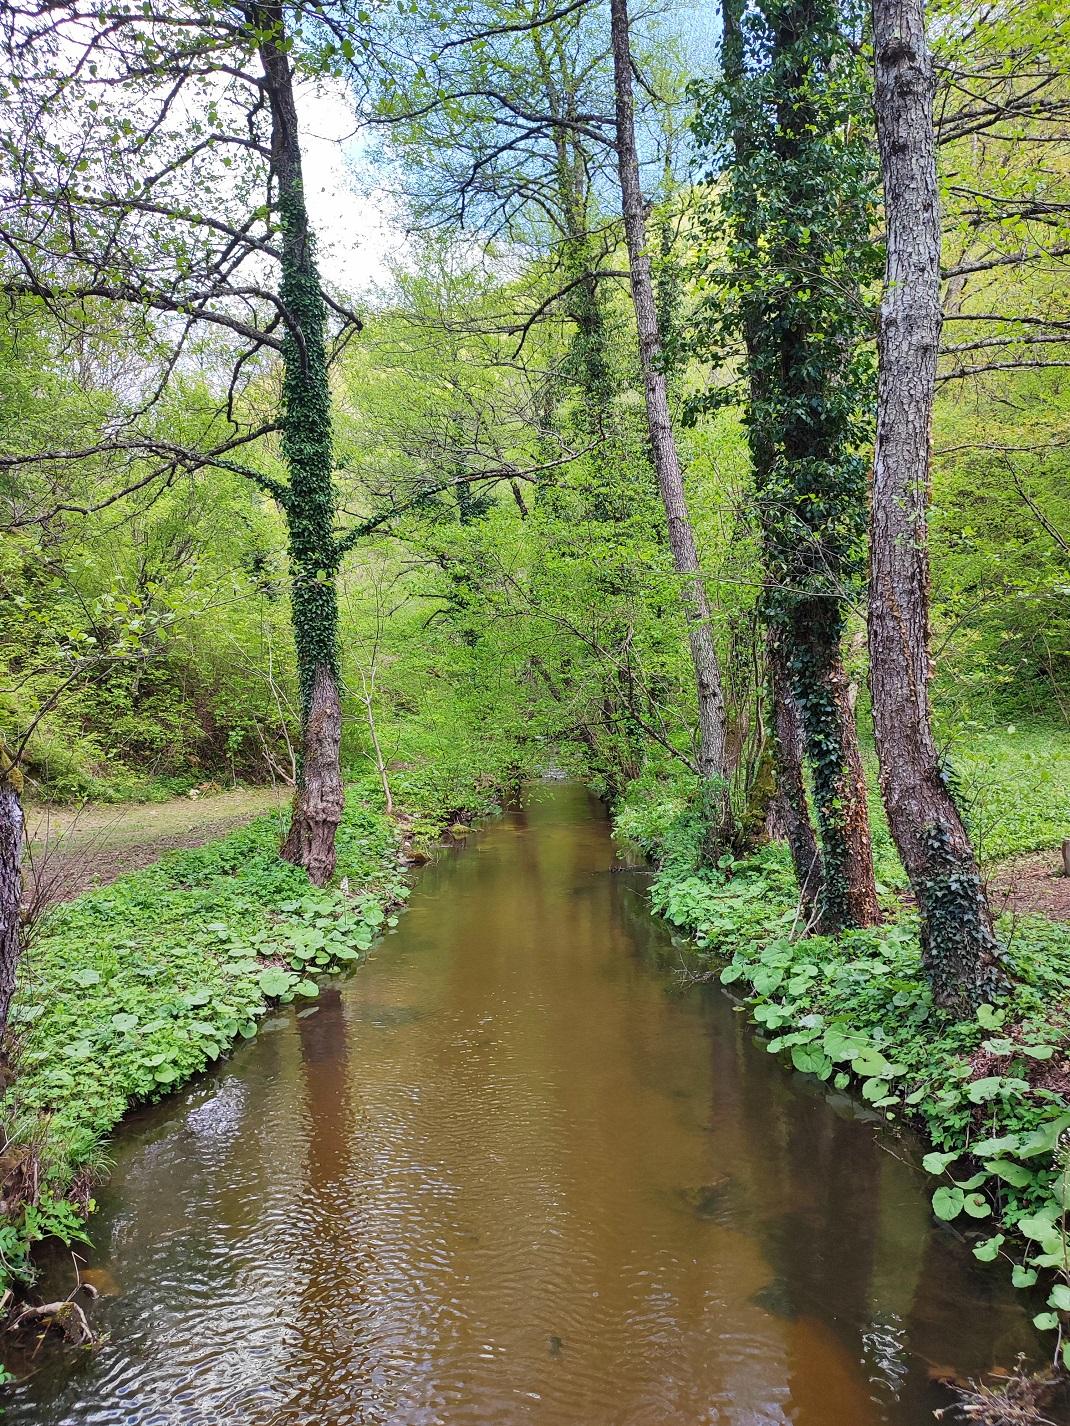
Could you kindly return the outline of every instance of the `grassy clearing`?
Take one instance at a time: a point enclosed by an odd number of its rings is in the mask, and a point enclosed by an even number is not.
[[[697,830],[683,791],[652,780],[634,786],[617,816],[618,832],[644,849],[660,869],[651,892],[653,909],[694,938],[723,984],[738,997],[771,1052],[842,1091],[858,1093],[878,1117],[919,1127],[931,1147],[923,1165],[933,1176],[933,1212],[963,1231],[979,1261],[1003,1262],[1019,1288],[1044,1288],[1036,1325],[1052,1331],[1055,1350],[1062,1349],[1060,1311],[1070,1308],[1070,1156],[1070,926],[1038,917],[1019,917],[1001,924],[1015,992],[997,1007],[983,1007],[973,1022],[957,1023],[935,1007],[921,972],[916,920],[891,897],[886,925],[837,937],[799,937],[794,880],[786,848],[772,845],[740,865],[717,871],[697,869]],[[957,763],[961,776],[974,775],[992,815],[993,841],[1002,855],[1050,844],[1067,833],[1060,813],[1070,781],[1070,767],[1043,733],[1016,735],[1002,764],[996,743],[981,743]]]
[[[303,872],[279,860],[280,816],[270,814],[200,849],[176,852],[151,866],[52,909],[35,930],[23,962],[12,1020],[17,1039],[16,1076],[1,1103],[7,1140],[0,1166],[7,1219],[0,1224],[0,1287],[29,1275],[31,1243],[53,1232],[69,1240],[80,1233],[80,1215],[91,1211],[91,1184],[106,1168],[105,1140],[130,1106],[162,1097],[217,1060],[234,1041],[252,1036],[270,1005],[318,995],[316,977],[338,973],[360,960],[409,894],[397,855],[402,834],[427,841],[459,813],[478,816],[494,809],[492,789],[462,796],[456,786],[445,805],[413,780],[407,788],[417,810],[400,825],[380,813],[381,796],[369,785],[350,786],[338,843],[338,888],[313,889]]]
[[[1063,727],[1038,728],[959,726],[944,741],[947,765],[983,867],[987,868],[1006,859],[1058,846],[1070,833],[1070,729]],[[904,888],[907,880],[890,835],[878,788],[876,756],[871,747],[864,752],[878,881],[888,889]]]

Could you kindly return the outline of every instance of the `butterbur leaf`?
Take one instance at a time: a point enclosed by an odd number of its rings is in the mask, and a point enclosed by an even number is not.
[[[1030,1158],[1053,1152],[1059,1137],[1063,1130],[1070,1126],[1070,1115],[1062,1114],[1050,1123],[1041,1127],[1025,1137],[1017,1151],[1019,1157]]]
[[[990,1215],[992,1210],[990,1204],[983,1194],[976,1192],[966,1194],[963,1206],[968,1215],[975,1218],[982,1218]]]
[[[986,1172],[978,1172],[966,1180],[955,1180],[956,1185],[965,1191],[969,1192],[978,1188],[986,1181],[989,1176]]]
[[[923,1168],[930,1174],[941,1174],[947,1169],[948,1165],[956,1160],[960,1155],[956,1152],[945,1153],[933,1151],[925,1155],[922,1161]]]
[[[1019,1231],[1029,1238],[1042,1242],[1053,1234],[1054,1222],[1059,1210],[1054,1203],[1033,1215],[1028,1215],[1018,1220],[1016,1225]]]
[[[1027,1268],[1016,1264],[1012,1271],[1012,1283],[1015,1288],[1024,1289],[1032,1286],[1037,1282],[1038,1274],[1036,1269]]]
[[[296,993],[304,997],[312,998],[319,994],[319,988],[314,981],[307,979],[303,979],[298,982],[294,988]]]
[[[1024,1187],[1032,1181],[1033,1176],[1029,1169],[1010,1160],[1002,1159],[990,1160],[985,1165],[986,1170],[992,1174],[1015,1187]]]
[[[269,967],[260,973],[257,983],[262,993],[266,996],[274,998],[287,993],[297,978],[290,972],[273,967]]]
[[[950,1221],[957,1217],[963,1210],[965,1199],[965,1195],[961,1189],[945,1187],[937,1188],[932,1198],[932,1205],[935,1216],[942,1221]]]
[[[967,1093],[972,1103],[979,1104],[989,1101],[998,1095],[1004,1086],[1005,1080],[998,1076],[989,1076],[977,1080],[970,1084]]]
[[[996,1010],[992,1005],[986,1003],[979,1006],[976,1013],[977,1021],[983,1028],[993,1030],[1000,1028],[1005,1020],[1005,1012]]]
[[[129,1013],[120,1013],[112,1016],[111,1021],[112,1026],[118,1031],[123,1032],[127,1032],[136,1028],[139,1022],[139,1018],[137,1014]]]
[[[1036,1314],[1033,1318],[1033,1325],[1040,1331],[1055,1330],[1059,1324],[1059,1320],[1057,1314],[1049,1311]]]
[[[976,1142],[970,1145],[971,1152],[978,1158],[987,1158],[1004,1154],[1009,1151],[1016,1151],[1021,1141],[1021,1136],[1016,1134]]]
[[[1064,1283],[1058,1283],[1053,1286],[1048,1298],[1048,1305],[1062,1311],[1070,1311],[1070,1286]]]
[[[804,1073],[813,1073],[823,1080],[828,1078],[832,1070],[832,1062],[816,1044],[795,1045],[791,1052],[792,1063],[797,1070]]]
[[[1001,1247],[1005,1240],[1005,1235],[999,1234],[972,1247],[973,1254],[979,1261],[990,1262],[995,1260]]]

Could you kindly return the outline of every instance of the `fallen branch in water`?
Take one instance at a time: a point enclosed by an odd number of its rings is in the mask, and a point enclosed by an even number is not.
[[[95,1345],[97,1340],[80,1305],[70,1298],[57,1301],[23,1308],[12,1321],[8,1330],[17,1330],[30,1322],[43,1322],[46,1328],[57,1327],[62,1330],[66,1338],[75,1345]]]

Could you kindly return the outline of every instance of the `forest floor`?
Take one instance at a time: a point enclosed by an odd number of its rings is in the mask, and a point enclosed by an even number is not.
[[[997,915],[1007,912],[1023,915],[1042,915],[1058,921],[1070,921],[1070,878],[1063,873],[1061,850],[1053,849],[1016,857],[999,865],[990,875],[989,882],[993,908]]]
[[[26,808],[28,843],[25,865],[28,899],[40,894],[49,902],[69,900],[92,887],[109,884],[120,877],[157,862],[168,851],[197,848],[247,824],[253,818],[288,805],[291,789],[278,786],[242,788],[177,797],[158,803],[96,804],[77,806],[30,805]]]

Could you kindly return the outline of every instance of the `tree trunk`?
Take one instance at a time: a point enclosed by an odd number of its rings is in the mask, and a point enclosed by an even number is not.
[[[881,785],[890,827],[919,906],[924,967],[938,1005],[964,1017],[1008,988],[974,851],[942,770],[932,729],[929,696],[927,513],[933,401],[942,318],[940,300],[940,224],[933,124],[934,73],[925,33],[923,0],[873,0],[876,114],[887,224],[887,256],[879,335],[878,408],[873,487],[869,599],[870,682]]]
[[[330,669],[323,665],[316,671],[310,708],[305,718],[304,751],[300,780],[295,794],[291,826],[281,851],[282,858],[306,869],[310,879],[317,886],[325,885],[333,874],[335,866],[335,836],[343,808],[343,791],[340,766],[341,711],[337,684]]]
[[[22,892],[21,862],[24,826],[24,820],[19,794],[19,775],[17,767],[6,767],[8,760],[6,751],[0,743],[0,827],[0,1036],[6,1031],[22,946],[22,928],[20,911]]]
[[[282,244],[281,296],[289,318],[283,352],[283,449],[289,481],[280,500],[287,523],[292,588],[291,601],[301,700],[302,724],[301,762],[290,830],[281,851],[284,858],[304,867],[315,885],[326,884],[335,867],[335,839],[344,804],[340,764],[341,711],[339,689],[338,622],[336,580],[340,555],[334,534],[335,509],[331,409],[325,337],[326,317],[305,202],[298,122],[281,4],[256,7],[253,16],[272,120],[272,170],[277,186]]]
[[[808,807],[803,770],[803,731],[792,688],[783,638],[772,633],[768,643],[768,656],[775,736],[777,788],[781,816],[799,888],[801,905],[809,920],[820,903],[823,885],[822,863]]]
[[[788,320],[779,302],[771,308],[752,300],[742,305],[750,391],[749,438],[767,578],[765,605],[769,622],[776,727],[792,827],[789,836],[803,900],[816,900],[822,932],[872,924],[879,916],[864,775],[853,706],[842,660],[843,587],[852,572],[826,539],[826,525],[809,512],[822,508],[809,486],[814,468],[836,469],[847,443],[841,422],[822,420],[820,380],[811,374],[812,333],[805,317]],[[798,60],[779,67],[777,130],[771,141],[780,163],[781,203],[789,212],[798,197],[801,212],[813,194],[797,194],[800,137],[820,132],[824,119],[808,88],[815,80],[809,65]],[[743,109],[745,88],[742,0],[722,0],[724,78],[731,87],[730,121],[737,176],[755,157]],[[792,247],[772,245],[753,194],[735,218],[754,252],[765,250],[768,261],[793,273],[804,269]],[[805,0],[777,9],[774,56],[793,54],[798,35],[811,32],[820,19]],[[819,859],[799,765],[803,752],[812,772],[821,851]],[[860,477],[857,499],[860,527],[865,493]],[[822,592],[812,597],[792,590],[816,587]],[[785,536],[785,513],[796,515]]]
[[[627,0],[610,0],[615,84],[618,169],[634,306],[636,315],[650,442],[660,492],[667,518],[669,542],[676,570],[682,577],[690,649],[698,701],[699,733],[699,770],[704,789],[711,850],[725,837],[729,815],[726,717],[721,673],[711,625],[710,610],[689,516],[678,454],[671,423],[647,237],[635,132]]]
[[[787,662],[791,672],[794,702],[801,715],[804,746],[811,771],[822,856],[822,877],[819,927],[825,934],[874,924],[879,918],[864,772],[840,645],[841,617],[835,599],[825,597],[798,600],[791,616]]]

